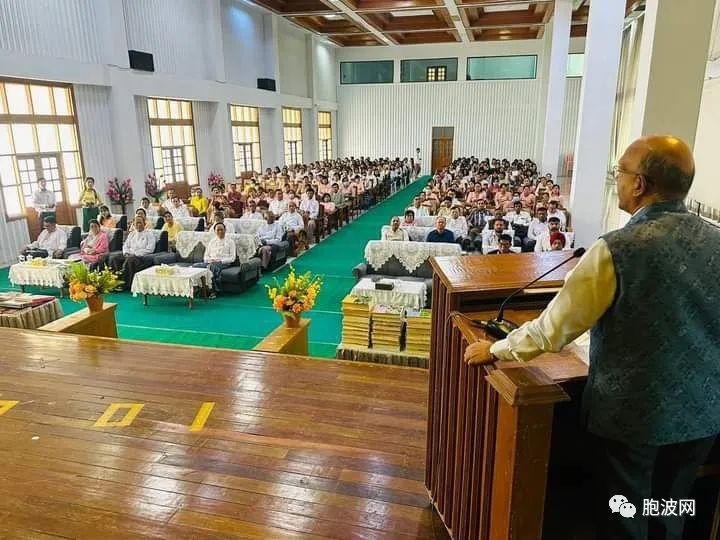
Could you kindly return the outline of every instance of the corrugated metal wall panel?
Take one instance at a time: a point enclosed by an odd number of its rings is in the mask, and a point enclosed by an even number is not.
[[[143,169],[146,175],[154,171],[154,164],[153,160],[148,111],[147,102],[147,98],[143,96],[135,96],[136,113],[137,117],[138,134],[143,156]]]
[[[498,156],[534,158],[535,128],[538,118],[537,98],[540,82],[536,80],[479,82],[479,81],[438,84],[404,84],[361,86],[339,86],[338,93],[340,122],[338,126],[339,156],[413,156],[415,148],[421,147],[424,171],[430,168],[432,127],[455,127],[454,156]]]
[[[94,176],[98,185],[98,190],[104,193],[108,181],[117,175],[110,127],[111,123],[110,114],[110,88],[90,85],[74,85],[74,91],[83,160],[86,176]]]
[[[99,36],[93,29],[97,27],[94,0],[3,0],[0,4],[0,48],[26,55],[73,59],[91,63],[102,63]]]
[[[565,105],[561,135],[559,170],[566,174],[571,171],[566,170],[567,157],[574,155],[577,136],[577,132],[581,90],[582,84],[582,78],[567,78]]]
[[[123,0],[128,44],[129,48],[154,54],[154,71],[202,78],[211,76],[205,57],[208,44],[206,23],[205,2],[193,0]]]

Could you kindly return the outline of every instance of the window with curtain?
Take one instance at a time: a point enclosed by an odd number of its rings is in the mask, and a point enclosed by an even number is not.
[[[25,209],[32,206],[32,194],[37,188],[37,180],[44,177],[47,182],[47,188],[55,193],[56,202],[77,206],[83,181],[83,167],[71,86],[57,83],[34,81],[30,82],[7,79],[0,79],[0,186],[8,219],[16,219],[25,216]]]
[[[519,55],[515,56],[471,57],[467,59],[467,80],[494,80],[517,79],[535,79],[537,74],[537,55]]]
[[[243,172],[261,172],[260,128],[259,121],[259,109],[255,107],[231,105],[231,118],[233,141],[235,172],[236,178],[240,178]]]
[[[289,166],[303,163],[302,118],[302,110],[293,108],[282,108],[283,120],[284,149],[285,165]]]
[[[147,98],[151,137],[151,141],[155,174],[161,186],[167,183],[187,183],[193,185],[198,185],[199,181],[192,111],[192,103],[188,101],[159,98]]]
[[[332,114],[329,112],[318,112],[319,147],[319,159],[324,161],[333,159],[332,146]]]

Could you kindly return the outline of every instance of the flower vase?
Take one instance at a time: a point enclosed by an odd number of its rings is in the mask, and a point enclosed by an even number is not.
[[[297,328],[300,326],[301,314],[299,313],[290,312],[290,313],[283,313],[284,320],[286,327],[291,328]]]
[[[104,303],[102,295],[94,295],[86,298],[86,302],[88,306],[89,311],[94,312],[98,312],[102,311]]]

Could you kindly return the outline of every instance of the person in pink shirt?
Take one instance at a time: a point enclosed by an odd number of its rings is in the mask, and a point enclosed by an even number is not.
[[[88,235],[81,243],[79,256],[83,263],[90,265],[97,264],[100,258],[108,253],[109,249],[109,242],[107,234],[101,230],[98,220],[90,220],[89,224],[90,228]]]

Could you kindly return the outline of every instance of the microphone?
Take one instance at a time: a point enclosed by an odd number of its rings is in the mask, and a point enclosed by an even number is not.
[[[529,283],[511,293],[502,303],[499,309],[497,316],[493,319],[480,323],[480,325],[490,335],[498,339],[504,339],[511,332],[519,327],[516,323],[504,319],[504,309],[509,300],[510,300],[529,287],[541,279],[573,259],[582,257],[586,249],[581,247],[574,250],[572,256],[563,261],[538,277]]]

